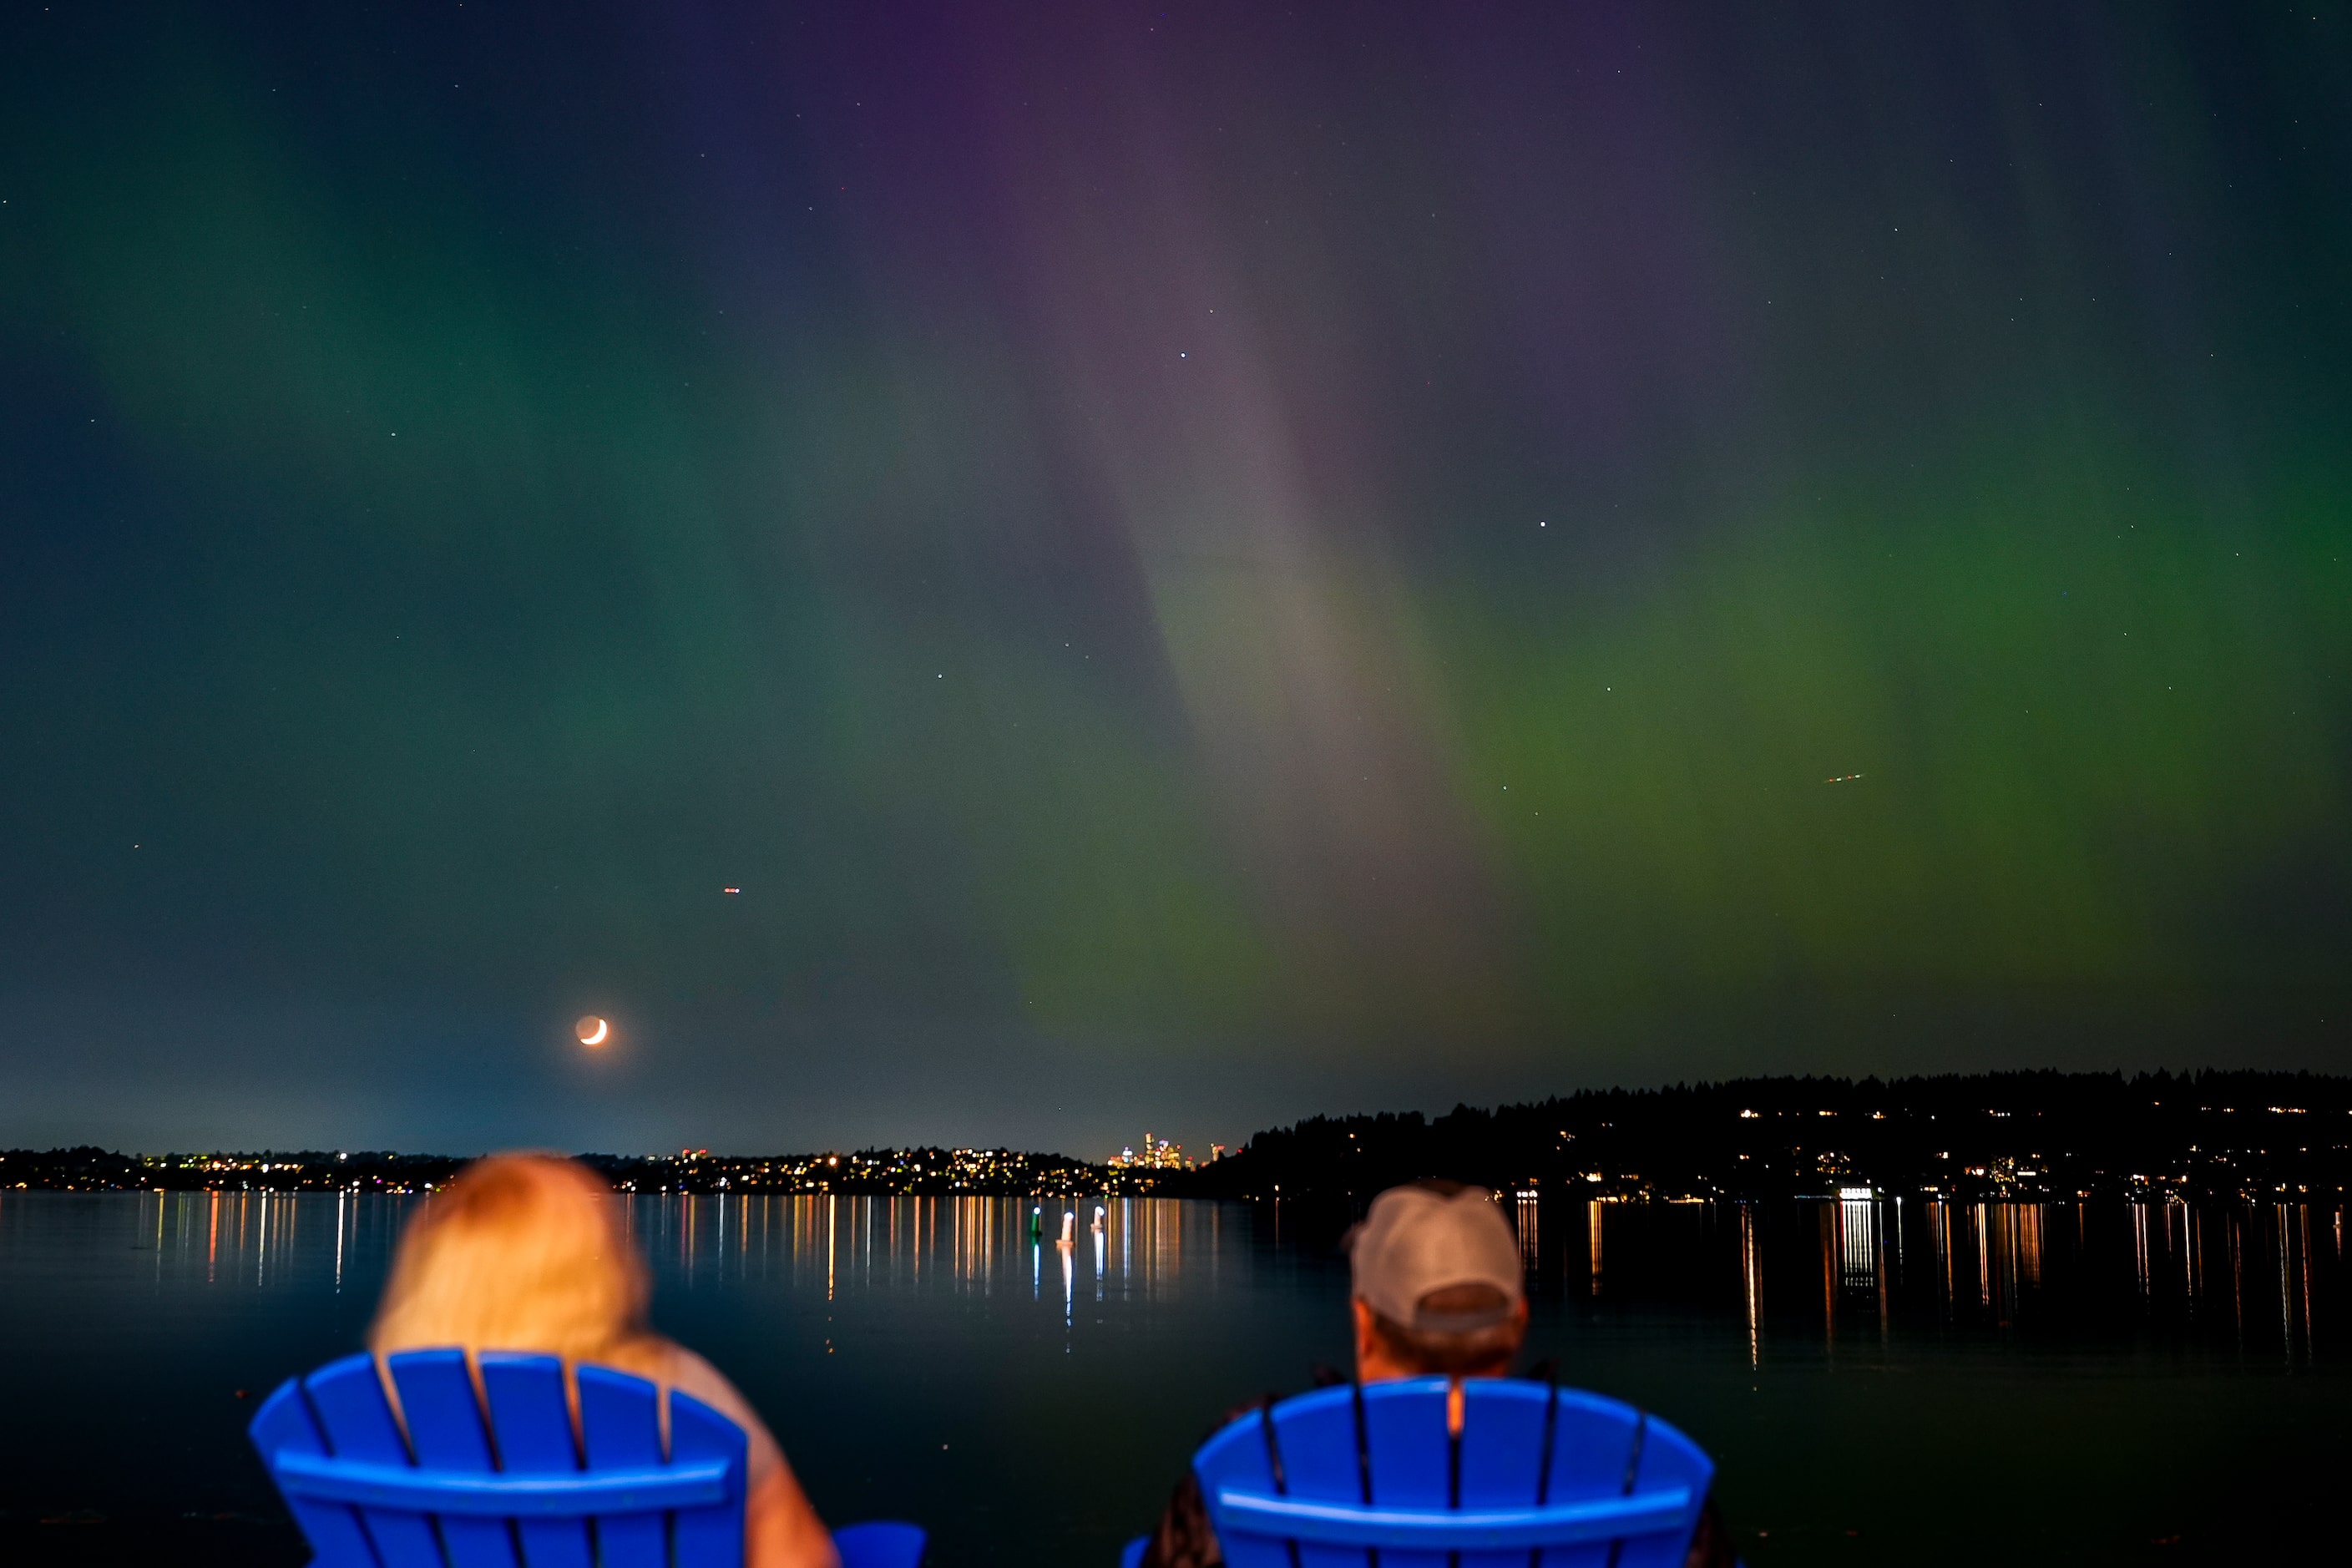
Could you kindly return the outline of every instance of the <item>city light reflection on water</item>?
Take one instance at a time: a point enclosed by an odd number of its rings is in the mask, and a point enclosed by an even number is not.
[[[1863,1194],[1801,1205],[1644,1205],[1507,1196],[1534,1309],[1529,1359],[1559,1354],[1564,1378],[1633,1398],[1697,1434],[1722,1460],[1727,1510],[1771,1535],[1742,1542],[1749,1562],[1813,1560],[1860,1524],[1928,1516],[1944,1505],[1928,1471],[2000,1487],[2053,1545],[2007,1550],[2005,1561],[2084,1561],[2069,1443],[2098,1434],[2117,1518],[2150,1520],[2140,1542],[2183,1531],[2184,1499],[2226,1502],[2228,1466],[2352,1462],[2335,1416],[2346,1392],[2336,1322],[2347,1280],[2341,1211],[2299,1205],[1961,1204]],[[1055,1561],[1103,1560],[1150,1512],[1190,1446],[1231,1405],[1306,1383],[1314,1363],[1346,1363],[1344,1209],[1168,1202],[668,1194],[615,1200],[655,1274],[656,1321],[721,1363],[770,1416],[819,1500],[835,1518],[922,1513],[962,1563],[1035,1561],[1004,1545],[1008,1517],[1071,1548]],[[278,1518],[236,1434],[251,1405],[228,1399],[356,1345],[400,1229],[425,1197],[201,1192],[110,1195],[0,1194],[0,1327],[46,1354],[0,1365],[0,1401],[59,1413],[43,1437],[0,1425],[0,1521],[71,1505],[129,1519],[145,1506],[107,1490],[110,1466],[180,1512]],[[1030,1468],[1055,1456],[1083,1464],[1088,1485],[1033,1497]],[[278,1541],[222,1560],[293,1563]],[[75,1440],[114,1452],[106,1468],[73,1461]],[[1865,1489],[1825,1484],[1845,1471],[1874,1478]],[[1914,1559],[1966,1561],[1957,1544]]]
[[[1801,1205],[1640,1205],[1517,1197],[1507,1204],[1535,1297],[1582,1296],[1591,1307],[1671,1301],[1735,1312],[1755,1361],[1780,1339],[1817,1339],[1864,1317],[1885,1331],[1904,1325],[2027,1330],[2098,1321],[2109,1329],[2215,1335],[2306,1360],[2319,1353],[2321,1322],[2343,1286],[2343,1211],[2292,1203],[2234,1205],[1952,1202],[1852,1195]],[[1272,1209],[1125,1197],[1047,1209],[1032,1235],[1031,1199],[670,1194],[615,1199],[665,1292],[705,1292],[755,1279],[817,1288],[827,1302],[854,1294],[938,1288],[989,1295],[1017,1268],[1042,1301],[1047,1254],[1058,1254],[1072,1326],[1080,1283],[1093,1301],[1208,1286],[1226,1251],[1225,1219],[1241,1222],[1246,1254],[1274,1247]],[[301,1288],[316,1264],[335,1293],[354,1277],[374,1288],[406,1213],[430,1198],[219,1191],[127,1194],[106,1202],[131,1205],[152,1280],[269,1290]],[[1292,1240],[1309,1253],[1328,1250],[1346,1218],[1295,1214]],[[60,1197],[47,1194],[0,1194],[0,1221]],[[1806,1278],[1818,1281],[1809,1307],[1790,1294]],[[1066,1219],[1074,1238],[1066,1248],[1055,1238]]]

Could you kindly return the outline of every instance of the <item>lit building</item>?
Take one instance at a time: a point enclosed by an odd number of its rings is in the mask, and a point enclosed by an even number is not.
[[[1164,1140],[1155,1140],[1148,1131],[1144,1136],[1139,1154],[1135,1148],[1123,1148],[1119,1155],[1107,1162],[1113,1169],[1185,1169],[1181,1145]]]

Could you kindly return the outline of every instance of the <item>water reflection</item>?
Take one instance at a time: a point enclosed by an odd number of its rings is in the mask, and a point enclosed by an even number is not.
[[[2321,1358],[2320,1340],[2347,1277],[2343,1210],[2338,1205],[2287,1202],[2197,1205],[2164,1196],[2146,1203],[1951,1202],[1852,1192],[1830,1200],[1746,1205],[1602,1204],[1583,1199],[1507,1199],[1534,1292],[1584,1313],[1628,1314],[1664,1301],[1726,1314],[1738,1321],[1749,1365],[1761,1366],[1778,1344],[1791,1353],[1851,1355],[1865,1324],[1883,1351],[1913,1331],[2202,1340],[2301,1366]]]
[[[652,1261],[664,1289],[700,1290],[778,1271],[793,1285],[819,1289],[828,1303],[867,1290],[899,1291],[936,1287],[983,1295],[992,1294],[1013,1269],[1026,1269],[1032,1300],[1045,1304],[1046,1263],[1055,1261],[1062,1274],[1064,1320],[1074,1327],[1081,1268],[1091,1268],[1092,1300],[1129,1291],[1147,1296],[1171,1285],[1185,1269],[1193,1237],[1205,1243],[1208,1280],[1215,1281],[1221,1219],[1218,1205],[1118,1197],[1065,1208],[1018,1198],[800,1195],[638,1194],[622,1199],[628,1231]],[[347,1246],[345,1226],[338,1221],[338,1247]],[[377,1199],[348,1199],[353,1210]]]
[[[1852,1198],[1748,1205],[1593,1204],[1581,1193],[1507,1199],[1536,1309],[1531,1360],[1557,1354],[1570,1381],[1634,1395],[1706,1436],[1745,1498],[1733,1520],[1808,1545],[1844,1542],[1858,1497],[1951,1532],[1954,1495],[1994,1499],[1958,1510],[1978,1538],[2006,1531],[1989,1556],[2024,1563],[2111,1560],[2049,1532],[2089,1511],[2140,1542],[2181,1531],[2180,1500],[2202,1500],[2231,1526],[2285,1506],[2252,1488],[2341,1472],[2343,1387],[2320,1334],[2337,1334],[2347,1273],[2342,1211],[2334,1205],[2014,1205]],[[714,1355],[778,1425],[824,1507],[851,1519],[910,1510],[963,1535],[960,1563],[1107,1561],[1159,1504],[1191,1441],[1234,1399],[1303,1385],[1314,1363],[1345,1356],[1346,1205],[1274,1208],[1107,1198],[1074,1205],[1087,1237],[1064,1252],[1056,1203],[1032,1240],[1029,1199],[637,1195],[621,1209],[653,1268],[664,1326]],[[136,1499],[167,1489],[169,1514],[272,1506],[238,1432],[251,1407],[229,1397],[354,1345],[402,1228],[430,1199],[195,1192],[112,1195],[0,1193],[0,1305],[42,1353],[0,1361],[0,1407],[45,1411],[5,1456],[52,1512],[92,1501],[121,1517]],[[1063,1270],[1060,1301],[1044,1293],[1047,1253]],[[145,1555],[176,1562],[174,1534]]]
[[[1762,1282],[1760,1255],[1758,1245],[1755,1211],[1752,1205],[1741,1204],[1739,1207],[1741,1261],[1748,1361],[1751,1370],[1759,1364]]]
[[[1838,1252],[1843,1265],[1842,1283],[1849,1289],[1874,1288],[1877,1279],[1876,1205],[1867,1197],[1842,1196],[1833,1211],[1830,1211],[1836,1223]]]
[[[1911,1331],[2201,1337],[2279,1365],[2314,1363],[2347,1276],[2342,1207],[2288,1202],[2197,1206],[2170,1198],[2137,1204],[1900,1201],[1856,1191],[1829,1201],[1748,1205],[1638,1205],[1517,1194],[1505,1198],[1534,1295],[1578,1314],[1633,1313],[1663,1300],[1724,1315],[1753,1367],[1775,1352],[1851,1355]],[[1045,1206],[1025,1198],[641,1194],[620,1201],[633,1238],[653,1262],[665,1298],[762,1280],[842,1305],[866,1294],[1015,1292],[1023,1271],[1040,1310],[1055,1313],[1066,1340],[1085,1328],[1076,1310],[1083,1276],[1089,1303],[1147,1302],[1218,1289],[1221,1271],[1274,1253],[1338,1261],[1336,1240],[1352,1215],[1291,1205],[1276,1239],[1275,1209],[1114,1196]],[[214,1191],[122,1195],[120,1210],[148,1287],[250,1291],[376,1289],[404,1218],[429,1197]],[[1060,1302],[1045,1294],[1049,1255],[1060,1272]],[[0,1229],[22,1208],[13,1194]]]

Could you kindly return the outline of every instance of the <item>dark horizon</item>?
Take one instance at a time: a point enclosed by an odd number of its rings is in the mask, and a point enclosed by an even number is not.
[[[949,1142],[1110,1151],[1150,1130],[1196,1146],[1339,1108],[1517,1101],[1583,1086],[1752,1073],[2352,1066],[2352,15],[2072,0],[1866,14],[1822,3],[1144,6],[478,5],[366,12],[229,0],[24,12],[0,72],[0,1143],[640,1147]]]

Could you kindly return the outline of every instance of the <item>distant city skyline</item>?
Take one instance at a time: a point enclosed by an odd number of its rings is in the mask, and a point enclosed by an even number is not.
[[[902,1194],[1112,1194],[1362,1202],[1388,1185],[1436,1175],[1486,1184],[1504,1201],[1671,1202],[1814,1198],[1868,1203],[1886,1194],[1973,1202],[2318,1200],[2352,1191],[2352,1078],[2239,1072],[2135,1076],[2015,1073],[1895,1079],[1777,1079],[1663,1086],[1446,1112],[1319,1117],[1255,1132],[1242,1148],[1189,1161],[1177,1142],[1150,1135],[1103,1160],[1001,1148],[921,1146],[772,1152],[684,1148],[674,1153],[583,1152],[622,1192]],[[414,1192],[446,1183],[467,1157],[452,1152],[257,1151],[147,1154],[84,1150],[0,1150],[0,1186]]]

